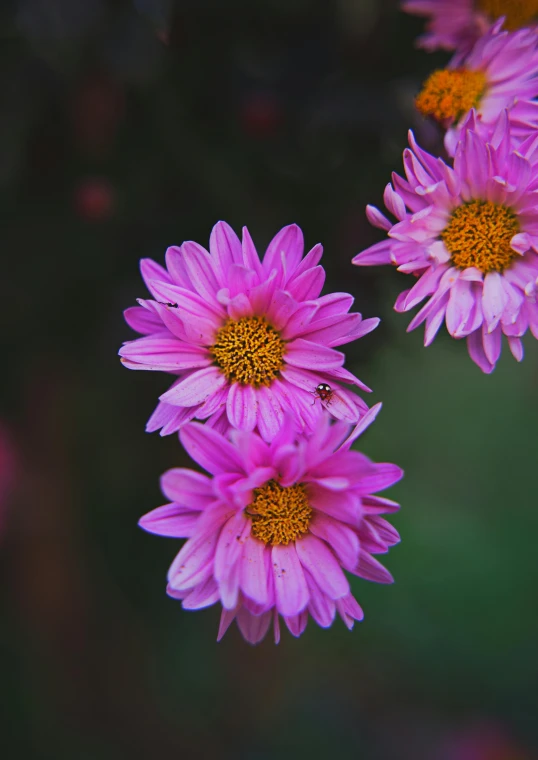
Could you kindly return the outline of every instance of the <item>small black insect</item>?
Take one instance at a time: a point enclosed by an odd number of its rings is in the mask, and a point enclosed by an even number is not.
[[[321,383],[316,386],[316,388],[314,392],[315,396],[319,398],[322,402],[326,402],[327,406],[331,402],[334,392],[330,385],[326,383]],[[315,404],[316,399],[314,399]]]
[[[178,308],[178,304],[177,303],[165,302],[157,302],[160,303],[162,305],[164,305],[173,308]]]

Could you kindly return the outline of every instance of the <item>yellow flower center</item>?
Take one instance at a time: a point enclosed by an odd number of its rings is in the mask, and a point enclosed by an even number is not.
[[[527,25],[538,17],[538,0],[477,0],[477,8],[490,17],[492,21],[504,16],[506,20],[504,26],[508,30],[513,31],[521,28]]]
[[[245,511],[252,521],[252,534],[266,544],[277,545],[282,544],[286,545],[307,533],[312,515],[312,510],[303,484],[298,484],[284,488],[274,481],[270,481],[264,485],[254,490],[254,500],[248,506]]]
[[[285,344],[277,330],[267,323],[263,317],[242,317],[238,320],[229,319],[218,331],[214,345],[209,348],[217,365],[226,376],[228,381],[256,387],[267,386],[278,376],[283,364]]]
[[[458,206],[454,211],[447,226],[441,234],[442,239],[451,255],[453,264],[459,268],[475,267],[484,273],[495,271],[502,272],[517,254],[510,246],[510,241],[520,230],[518,219],[512,210],[502,205],[486,201],[476,200]]]
[[[434,71],[425,82],[421,91],[415,100],[416,108],[425,116],[430,116],[441,122],[448,119],[457,120],[464,114],[477,105],[486,87],[486,77],[482,71],[473,71],[463,68],[458,69],[446,69]]]

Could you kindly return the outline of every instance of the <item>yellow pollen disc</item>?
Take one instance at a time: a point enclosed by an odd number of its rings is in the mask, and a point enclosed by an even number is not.
[[[422,90],[415,100],[416,108],[425,116],[430,116],[441,122],[448,119],[457,120],[465,113],[477,105],[486,87],[486,78],[483,72],[461,69],[446,69],[434,71],[425,82]]]
[[[254,501],[244,510],[252,521],[252,535],[267,544],[276,545],[282,544],[286,545],[307,533],[312,515],[312,509],[309,503],[304,484],[298,484],[284,488],[274,481],[270,481],[264,485],[254,490]]]
[[[484,13],[489,16],[492,21],[504,16],[506,20],[503,28],[513,31],[522,28],[537,18],[538,14],[538,0],[477,0],[477,8]]]
[[[502,205],[484,201],[476,200],[458,206],[453,212],[447,226],[441,234],[442,239],[451,255],[453,264],[459,268],[475,267],[484,273],[495,271],[502,272],[517,254],[510,246],[510,241],[520,230],[518,219],[512,210]]]
[[[277,331],[262,317],[244,317],[238,320],[228,320],[217,333],[215,344],[209,348],[216,363],[229,381],[256,387],[267,386],[278,376],[283,364],[285,344]]]

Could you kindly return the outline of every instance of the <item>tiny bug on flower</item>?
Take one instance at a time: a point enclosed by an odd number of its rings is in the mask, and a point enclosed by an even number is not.
[[[315,392],[313,392],[315,396],[319,398],[323,402],[330,403],[333,397],[334,392],[330,385],[326,383],[321,383],[316,386]],[[315,398],[313,404],[316,400]]]
[[[178,304],[177,303],[165,302],[157,302],[161,304],[161,305],[165,305],[172,308],[178,308]]]

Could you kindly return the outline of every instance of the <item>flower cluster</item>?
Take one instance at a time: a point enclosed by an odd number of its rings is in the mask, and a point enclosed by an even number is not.
[[[493,370],[500,355],[503,334],[516,360],[523,359],[522,337],[529,328],[538,339],[538,308],[535,300],[538,281],[538,102],[538,31],[524,25],[538,13],[538,3],[523,2],[459,3],[431,2],[405,2],[406,11],[431,15],[430,34],[423,43],[428,47],[456,48],[456,54],[446,69],[431,74],[415,102],[422,115],[434,118],[445,130],[444,143],[451,160],[446,161],[420,148],[411,132],[403,158],[405,178],[394,174],[384,193],[384,203],[395,223],[374,206],[367,206],[368,221],[386,232],[389,238],[358,254],[352,262],[361,266],[391,264],[418,281],[396,299],[395,310],[408,311],[427,298],[427,302],[409,324],[410,330],[425,322],[425,346],[432,342],[444,321],[452,338],[466,338],[471,359],[487,374]],[[450,7],[451,25],[445,22]]]
[[[325,280],[319,244],[305,255],[301,230],[293,224],[277,233],[261,260],[245,227],[241,241],[227,224],[219,222],[213,230],[208,251],[192,241],[166,251],[166,269],[151,260],[141,261],[142,276],[152,297],[125,311],[126,322],[142,336],[121,347],[122,362],[131,369],[159,370],[176,377],[149,420],[147,429],[167,434],[178,431],[185,450],[210,476],[186,469],[171,470],[162,477],[162,490],[170,502],[145,516],[139,524],[152,533],[187,539],[170,568],[168,592],[188,610],[222,604],[220,638],[234,619],[249,643],[261,641],[273,620],[275,641],[279,640],[279,615],[296,637],[304,631],[309,615],[322,627],[330,626],[337,613],[350,629],[363,613],[351,592],[346,572],[373,581],[391,583],[390,573],[374,558],[399,540],[397,532],[379,515],[399,508],[397,504],[375,494],[396,482],[403,474],[396,465],[374,463],[349,447],[378,414],[380,403],[370,409],[354,389],[370,390],[344,366],[344,354],[335,349],[372,331],[380,321],[350,311],[354,299],[347,293],[320,294]]]

